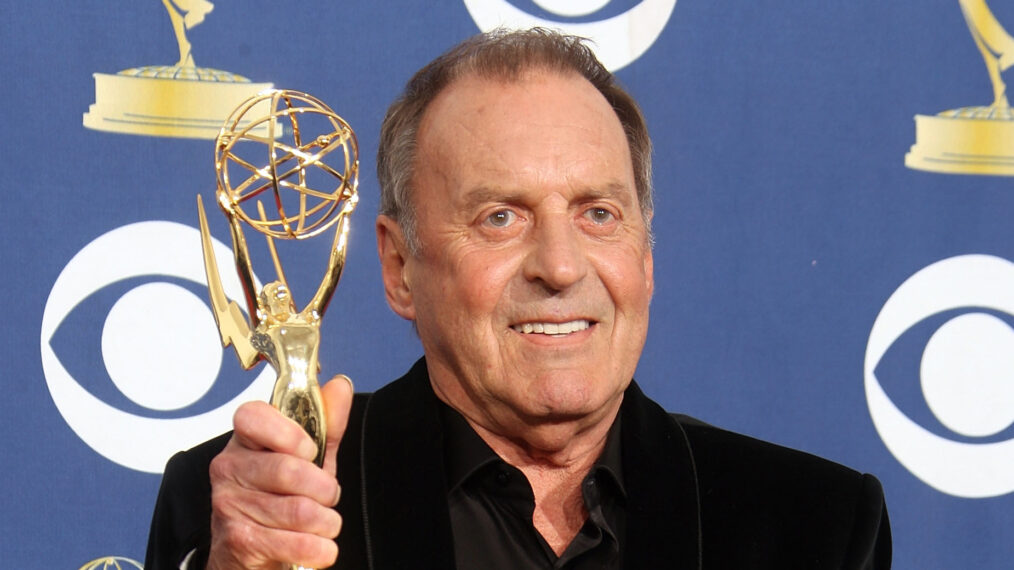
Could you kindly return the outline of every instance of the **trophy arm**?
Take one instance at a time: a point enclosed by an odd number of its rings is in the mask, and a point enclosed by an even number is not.
[[[994,91],[994,107],[1005,107],[1009,106],[1006,95],[1006,86],[1000,74],[1014,64],[1014,39],[1004,28],[996,18],[984,0],[958,0],[974,40],[984,59]]]
[[[250,328],[238,304],[227,299],[222,284],[201,197],[198,194],[198,204],[203,255],[208,285],[209,296],[224,348],[232,344],[243,367],[247,369],[253,366],[260,358],[260,353],[252,346]]]
[[[345,262],[347,249],[349,228],[349,215],[351,208],[346,207],[340,213],[335,237],[324,278],[319,288],[307,308],[315,312],[318,318],[322,317],[324,312],[333,296],[339,281]]]

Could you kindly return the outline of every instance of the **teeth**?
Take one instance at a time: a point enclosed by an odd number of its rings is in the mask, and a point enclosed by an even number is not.
[[[562,335],[580,331],[589,328],[590,324],[588,320],[576,320],[571,322],[561,323],[526,323],[512,326],[512,328],[518,332],[525,334],[529,334],[534,333],[552,335]]]

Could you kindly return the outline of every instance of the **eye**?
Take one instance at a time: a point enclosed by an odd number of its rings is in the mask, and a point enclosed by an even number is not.
[[[616,218],[611,211],[602,207],[594,207],[589,209],[585,212],[585,216],[591,221],[597,224],[602,225],[610,222]]]
[[[517,218],[517,214],[510,210],[504,209],[502,210],[498,210],[489,215],[486,219],[487,224],[493,227],[500,228],[504,228],[509,226],[515,222]]]

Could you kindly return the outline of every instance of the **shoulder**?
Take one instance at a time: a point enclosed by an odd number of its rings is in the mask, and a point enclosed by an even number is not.
[[[840,481],[855,480],[861,476],[857,471],[815,455],[768,442],[711,425],[692,417],[680,414],[671,414],[672,419],[684,432],[693,453],[698,471],[707,470],[710,475],[730,474],[730,467],[750,467],[745,473],[751,480],[767,477],[796,480],[801,478]]]
[[[710,533],[747,547],[735,556],[747,557],[736,563],[746,563],[750,557],[767,558],[771,549],[795,552],[809,557],[799,563],[814,564],[833,560],[843,568],[883,568],[890,561],[890,531],[882,487],[876,478],[820,457],[719,428],[688,416],[672,414],[673,420],[686,436],[694,461],[701,507],[702,529],[706,536]]]

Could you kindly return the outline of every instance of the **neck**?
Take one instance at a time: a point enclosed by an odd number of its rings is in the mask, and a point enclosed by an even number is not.
[[[618,412],[619,401],[616,406],[599,420],[584,428],[573,426],[552,426],[523,432],[527,437],[513,438],[500,435],[469,419],[469,423],[479,436],[504,460],[522,471],[531,485],[535,500],[533,525],[559,557],[580,530],[588,516],[583,500],[582,485],[584,479],[603,452],[608,434]]]

